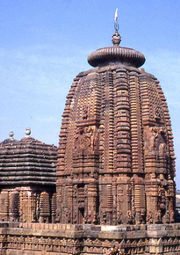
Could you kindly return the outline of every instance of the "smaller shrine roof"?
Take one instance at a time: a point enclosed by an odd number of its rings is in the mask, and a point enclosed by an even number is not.
[[[37,140],[30,136],[31,132],[30,129],[26,129],[26,136],[20,140],[15,140],[13,136],[13,132],[10,132],[10,138],[6,139],[0,143],[0,185],[55,185],[56,181],[56,169],[57,151],[57,147],[53,145],[49,145]]]

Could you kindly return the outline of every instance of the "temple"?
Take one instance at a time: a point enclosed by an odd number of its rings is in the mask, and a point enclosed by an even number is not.
[[[59,146],[48,145],[31,137],[30,129],[26,129],[26,136],[19,141],[15,140],[11,131],[9,138],[0,143],[0,254],[7,255],[96,255],[120,254],[125,255],[180,255],[180,224],[175,222],[175,159],[170,118],[166,101],[159,82],[156,77],[148,73],[141,67],[145,63],[145,58],[143,54],[133,49],[120,46],[121,38],[118,30],[117,15],[116,11],[115,20],[115,32],[112,37],[113,46],[99,49],[89,55],[88,62],[94,68],[80,73],[75,77],[67,97],[65,108],[62,117]]]
[[[171,124],[166,101],[158,81],[154,76],[139,68],[145,61],[144,55],[132,49],[118,46],[121,38],[117,30],[113,36],[113,46],[99,49],[89,55],[88,62],[96,68],[81,73],[75,78],[67,98],[66,104],[63,116],[58,153],[57,180],[57,216],[60,223],[83,223],[117,225],[121,224],[166,223],[174,222],[175,207],[174,158]]]

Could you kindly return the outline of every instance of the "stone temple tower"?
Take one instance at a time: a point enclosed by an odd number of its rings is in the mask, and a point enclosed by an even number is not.
[[[113,46],[99,49],[89,55],[88,63],[95,68],[79,73],[73,82],[67,98],[62,121],[58,154],[57,181],[57,221],[61,223],[115,225],[123,224],[158,223],[174,223],[175,197],[175,187],[174,178],[175,174],[173,142],[170,119],[165,97],[157,79],[152,75],[140,68],[145,62],[145,56],[136,50],[119,46],[121,40],[117,26],[112,37]]]

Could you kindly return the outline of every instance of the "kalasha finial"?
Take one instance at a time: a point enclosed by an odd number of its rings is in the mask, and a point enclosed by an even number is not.
[[[114,46],[118,46],[119,45],[121,41],[121,37],[118,31],[119,31],[118,16],[118,8],[116,8],[114,19],[114,24],[115,32],[112,37],[112,41],[114,45]]]
[[[26,137],[29,137],[31,133],[31,129],[30,128],[26,128],[25,135],[26,133]]]
[[[10,139],[13,140],[14,140],[14,132],[12,131],[10,131],[9,134]]]

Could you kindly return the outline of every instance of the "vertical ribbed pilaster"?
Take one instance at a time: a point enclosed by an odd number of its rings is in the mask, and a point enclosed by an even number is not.
[[[131,122],[130,120],[131,126],[131,138],[132,160],[132,171],[134,174],[133,178],[134,182],[134,186],[133,188],[134,192],[133,204],[135,212],[135,220],[136,224],[141,224],[139,223],[144,222],[145,202],[145,188],[144,181],[142,177],[144,177],[144,165],[143,138],[142,119],[141,104],[141,100],[139,84],[139,74],[136,72],[130,72],[129,75],[129,79],[130,101],[130,109]]]
[[[120,69],[116,71],[114,85],[115,83],[115,105],[114,109],[115,113],[115,147],[116,147],[114,160],[115,158],[115,166],[114,171],[118,173],[122,173],[122,172],[126,173],[131,172],[131,147],[130,143],[131,139],[130,134],[130,116],[129,95],[128,80],[127,71],[122,69],[123,70]]]
[[[113,109],[114,105],[113,98],[113,77],[112,72],[106,72],[103,78],[104,91],[102,108],[104,117],[103,118],[101,122],[103,121],[104,137],[103,136],[104,152],[103,160],[104,162],[104,171],[107,172],[112,172],[113,168],[113,157],[114,139],[113,135],[114,125],[114,116]]]
[[[140,97],[139,84],[138,73],[134,72],[130,72],[129,75],[129,82],[130,96],[131,126],[131,137],[132,157],[132,171],[135,173],[142,173],[144,172],[143,165],[143,139],[142,130],[141,109],[141,102]]]
[[[126,223],[128,220],[128,215],[131,211],[131,191],[130,178],[127,174],[131,173],[131,147],[130,124],[130,115],[129,94],[129,90],[127,70],[122,68],[117,69],[114,75],[114,84],[115,90],[114,88],[115,93],[114,97],[115,103],[114,112],[115,120],[114,141],[115,147],[114,156],[115,154],[114,161],[114,172],[117,176],[116,183],[116,215],[118,223]]]
[[[114,92],[113,79],[113,75],[112,71],[110,72],[109,73],[109,79],[106,81],[109,85],[109,171],[112,172],[113,172],[114,167],[113,163],[114,159],[114,127],[115,129],[114,122]]]

